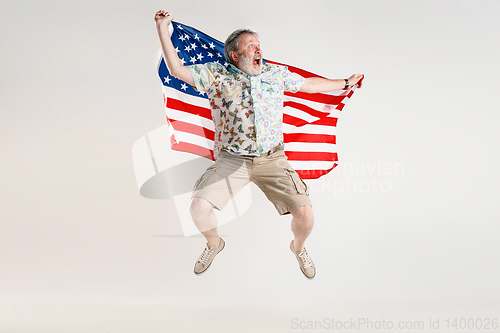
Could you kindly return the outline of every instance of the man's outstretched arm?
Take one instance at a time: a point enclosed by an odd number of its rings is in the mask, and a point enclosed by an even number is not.
[[[309,93],[319,93],[331,91],[344,89],[346,83],[344,79],[328,79],[316,77],[312,77],[310,78],[306,78],[304,83],[299,91]],[[354,74],[348,78],[349,86],[350,87],[356,84],[364,76],[360,74]]]
[[[193,86],[195,84],[192,76],[188,67],[183,65],[177,54],[176,50],[173,46],[168,29],[168,27],[174,17],[169,13],[161,10],[156,13],[155,18],[156,25],[159,37],[164,58],[168,69],[171,75]]]

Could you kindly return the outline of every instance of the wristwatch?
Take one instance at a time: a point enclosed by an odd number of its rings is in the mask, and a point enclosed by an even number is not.
[[[349,83],[348,79],[344,79],[345,81],[345,85],[344,90],[348,89],[349,87]]]

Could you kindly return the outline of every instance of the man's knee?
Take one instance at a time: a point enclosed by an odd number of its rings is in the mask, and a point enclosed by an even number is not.
[[[193,197],[191,203],[189,210],[193,218],[199,217],[201,216],[205,216],[211,213],[213,206],[210,202],[205,199],[197,197]]]
[[[308,205],[306,205],[294,209],[289,212],[293,215],[292,216],[301,221],[308,222],[312,222],[314,218],[313,215],[312,207]]]

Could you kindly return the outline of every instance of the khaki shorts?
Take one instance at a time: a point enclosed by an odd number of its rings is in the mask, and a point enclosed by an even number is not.
[[[234,155],[222,150],[217,159],[198,180],[194,187],[192,197],[204,198],[220,211],[236,193],[250,182],[254,182],[274,205],[280,215],[288,214],[292,210],[299,207],[312,204],[310,199],[308,186],[304,182],[290,165],[281,145],[258,157]]]

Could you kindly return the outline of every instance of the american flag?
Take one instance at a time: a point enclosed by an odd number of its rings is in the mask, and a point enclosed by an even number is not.
[[[289,162],[303,179],[314,179],[325,175],[338,165],[338,160],[336,144],[336,128],[338,117],[346,102],[352,95],[361,81],[347,90],[339,90],[326,93],[309,94],[301,92],[293,93],[285,92],[284,104],[283,127],[285,150]],[[214,160],[213,150],[214,129],[209,102],[205,92],[198,92],[190,85],[174,77],[169,73],[163,57],[160,51],[158,65],[158,73],[163,85],[163,94],[170,139],[171,149],[195,154]],[[191,27],[173,21],[169,27],[172,42],[183,65],[200,64],[208,62],[217,62],[226,66],[223,43]],[[291,66],[287,66],[289,70],[305,77],[318,77],[318,75]],[[284,65],[273,61],[266,60],[271,64]]]

